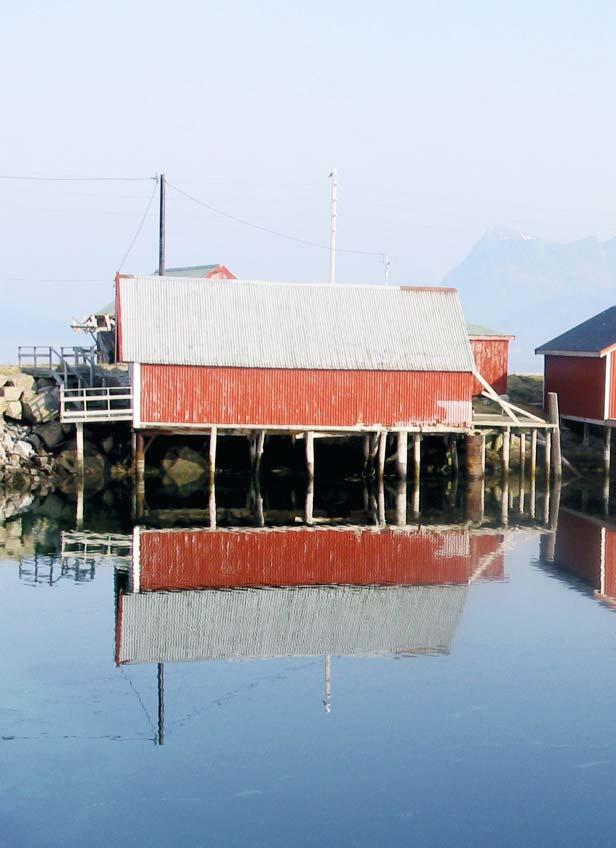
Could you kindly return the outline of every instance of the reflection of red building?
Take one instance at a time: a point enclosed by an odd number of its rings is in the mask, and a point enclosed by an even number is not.
[[[135,530],[128,592],[118,594],[116,658],[117,663],[346,654],[447,652],[461,614],[469,584],[476,578],[503,578],[502,534],[477,534],[465,527],[442,531],[353,528],[310,528],[217,530]]]
[[[608,520],[600,517],[583,514],[562,507],[559,512],[557,528],[555,538],[551,539],[548,533],[541,538],[541,558],[558,568],[575,576],[595,590],[596,596],[602,600],[616,603],[616,526]]]

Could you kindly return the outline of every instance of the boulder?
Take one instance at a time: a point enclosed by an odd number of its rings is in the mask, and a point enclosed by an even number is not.
[[[28,461],[35,455],[36,451],[32,445],[24,440],[19,440],[14,444],[12,451],[12,455],[18,457],[22,460]]]
[[[0,396],[7,402],[20,400],[23,394],[23,388],[12,385],[6,384],[0,388]]]
[[[7,402],[5,412],[5,417],[13,420],[20,421],[22,418],[23,413],[21,401],[16,400]]]
[[[88,445],[84,459],[84,475],[99,478],[104,478],[109,474],[110,466],[109,462],[105,456]],[[71,474],[78,474],[77,450],[70,448],[66,448],[57,456],[56,461],[59,466]]]
[[[196,451],[186,446],[174,446],[168,450],[162,461],[162,466],[169,480],[179,487],[193,483],[200,479],[208,473],[209,464],[207,459]]]
[[[112,452],[114,445],[113,434],[109,434],[101,439],[99,444],[104,453],[108,455]]]
[[[30,375],[15,369],[15,370],[5,375],[7,377],[2,384],[5,387],[18,387],[22,392],[27,391],[32,391],[36,380]]]
[[[56,448],[65,441],[65,434],[63,426],[56,420],[34,426],[34,432],[43,442],[47,449],[52,450]]]
[[[59,413],[59,389],[51,387],[35,394],[25,394],[22,403],[24,420],[34,424],[44,423],[57,418]]]

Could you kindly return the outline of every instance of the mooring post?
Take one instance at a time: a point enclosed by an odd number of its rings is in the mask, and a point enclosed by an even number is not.
[[[397,433],[397,443],[396,466],[397,475],[401,479],[406,480],[407,475],[408,457],[408,433],[406,430],[402,430]]]
[[[502,470],[504,477],[507,477],[509,473],[510,461],[510,450],[511,432],[509,427],[506,427],[503,432],[502,455]]]
[[[307,431],[305,434],[305,445],[306,467],[307,473],[309,480],[314,479],[315,464],[314,445],[314,431]]]
[[[377,479],[382,480],[384,476],[387,440],[387,431],[381,431],[379,438],[378,454],[377,473]]]
[[[610,473],[611,461],[611,427],[606,426],[604,436],[604,467],[605,473],[608,477]]]
[[[421,472],[421,434],[417,432],[413,434],[413,477],[416,483],[419,481]]]
[[[553,473],[556,479],[562,478],[562,461],[560,433],[558,396],[554,391],[548,394],[548,403],[549,421],[553,426],[551,436],[551,463]]]
[[[76,449],[77,471],[79,475],[84,475],[84,438],[83,423],[76,423]]]

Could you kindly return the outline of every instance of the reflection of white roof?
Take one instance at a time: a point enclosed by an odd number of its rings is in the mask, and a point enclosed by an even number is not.
[[[149,592],[120,595],[117,661],[142,663],[228,659],[260,659],[285,656],[342,655],[408,652],[448,652],[459,621],[468,589],[467,585],[441,585],[435,586],[383,587],[326,586],[294,588],[267,588],[232,590],[192,590],[180,592]]]

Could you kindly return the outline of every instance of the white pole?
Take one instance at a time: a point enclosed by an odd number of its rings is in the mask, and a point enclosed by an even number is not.
[[[385,283],[387,286],[389,281],[390,263],[391,265],[389,256],[385,255],[384,255],[383,259],[385,270]]]
[[[334,167],[329,176],[331,180],[331,200],[330,223],[330,243],[329,266],[329,280],[330,284],[335,284],[336,266],[336,226],[337,212],[336,208],[337,204],[337,169]]]

